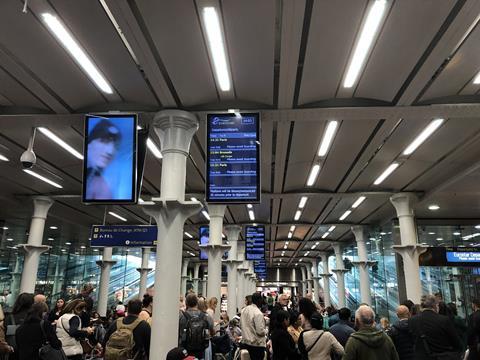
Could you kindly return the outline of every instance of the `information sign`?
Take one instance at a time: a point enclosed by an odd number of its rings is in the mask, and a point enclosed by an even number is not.
[[[207,119],[207,170],[206,193],[207,203],[251,203],[260,201],[260,164],[259,117],[258,113],[247,114],[247,113],[237,115],[228,113],[229,114],[208,114]]]
[[[246,260],[265,260],[265,226],[246,226]]]
[[[157,226],[149,225],[93,225],[91,231],[91,247],[152,247],[156,246],[157,238]]]
[[[254,260],[254,271],[257,275],[257,277],[261,279],[265,279],[267,274],[267,270],[266,261],[264,260]]]

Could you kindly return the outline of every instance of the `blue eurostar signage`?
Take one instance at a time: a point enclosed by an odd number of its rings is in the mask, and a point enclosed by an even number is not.
[[[91,231],[91,247],[152,247],[156,246],[157,238],[157,226],[147,225],[93,225]]]

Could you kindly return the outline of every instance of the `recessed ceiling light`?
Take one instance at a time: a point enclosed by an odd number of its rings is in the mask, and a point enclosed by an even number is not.
[[[354,49],[352,57],[347,70],[343,85],[346,88],[351,88],[356,82],[369,54],[385,14],[385,11],[387,7],[387,0],[375,0],[369,10],[367,17],[359,34],[360,34]]]
[[[297,210],[294,217],[294,220],[297,221],[300,219],[302,213],[301,210]]]
[[[0,155],[0,161],[3,161],[8,162],[9,160],[7,157],[1,154]]]
[[[68,250],[64,249],[61,249],[62,252],[66,252]]]
[[[86,247],[82,245],[83,246],[80,246],[81,249],[85,249]]]
[[[70,242],[66,242],[65,245],[69,245],[68,246],[72,244]]]
[[[189,238],[192,239],[193,237],[190,233],[186,232],[183,233]]]
[[[153,140],[150,139],[152,138],[147,138],[147,142],[146,143],[148,148],[156,158],[160,159],[163,157],[161,152]]]
[[[431,121],[427,127],[418,135],[408,147],[404,150],[403,155],[410,155],[429,137],[439,128],[444,121],[444,119],[436,119],[432,121]]]
[[[3,230],[8,230],[9,228],[5,226],[4,225]]]
[[[332,225],[328,230],[328,232],[333,232],[335,230],[336,226],[334,225]]]
[[[287,239],[291,239],[293,235],[294,234],[290,231],[287,236],[289,238]]]
[[[49,228],[53,230],[57,230],[59,228],[56,226],[50,226]]]
[[[206,210],[202,210],[202,214],[206,219],[210,221],[210,217],[207,211]]]
[[[473,81],[473,84],[478,85],[476,84],[480,84],[480,72],[478,72]]]
[[[51,237],[47,238],[48,241],[54,241],[55,239]]]
[[[322,239],[323,239],[329,236],[330,234],[330,232],[326,232],[322,235]]]
[[[318,156],[323,157],[327,154],[332,142],[336,132],[338,126],[338,122],[336,121],[329,121],[328,123],[321,142],[318,152]]]
[[[253,205],[251,204],[247,204],[247,209],[252,209],[253,207]]]
[[[352,206],[352,208],[356,208],[367,198],[364,196],[360,196],[354,203]]]
[[[29,169],[23,169],[23,171],[32,176],[36,177],[36,178],[45,182],[57,188],[63,188],[63,186],[41,175]]]
[[[435,235],[435,232],[428,232],[429,235]]]
[[[110,211],[107,213],[110,214],[110,215],[119,219],[125,222],[127,221],[127,219],[121,216],[114,212]]]
[[[300,198],[302,199],[300,199],[298,207],[301,209],[303,209],[305,206],[308,199],[308,197],[304,196],[302,197]]]
[[[476,229],[480,229],[480,225],[476,225],[475,227]]]
[[[231,82],[224,39],[223,33],[220,22],[219,16],[215,7],[203,7],[202,16],[208,40],[208,45],[213,64],[214,65],[215,75],[220,90],[225,91],[230,91],[231,87]]]
[[[309,176],[307,180],[307,186],[313,186],[316,181],[317,178],[320,170],[320,166],[319,164],[315,164],[312,168],[310,172]]]
[[[37,129],[51,140],[57,144],[77,158],[81,160],[85,159],[84,158],[82,154],[76,150],[55,134],[47,128],[43,127],[38,127]]]
[[[438,241],[443,241],[443,238],[439,237],[435,239]]]
[[[312,250],[316,248],[316,245],[312,245],[311,248]]]
[[[79,65],[96,85],[99,89],[108,94],[112,94],[113,90],[103,75],[89,57],[84,50],[80,47],[78,43],[64,26],[57,18],[57,17],[49,13],[43,13],[42,16],[43,20],[47,25],[50,30]]]
[[[460,232],[453,232],[453,235],[458,236],[462,235],[461,234]]]
[[[348,217],[351,213],[353,211],[349,210],[346,210],[348,211],[345,211],[339,219],[341,221],[342,221]]]
[[[254,221],[255,219],[255,215],[253,210],[249,210],[248,213],[250,221]]]
[[[399,165],[399,163],[391,163],[393,164],[389,165],[387,169],[374,181],[374,185],[378,185],[382,183],[389,175],[391,175]]]
[[[11,238],[8,238],[5,240],[9,241],[13,241],[15,239]]]
[[[381,233],[379,234],[383,236],[387,234],[385,232],[381,232]]]
[[[291,225],[290,230],[291,232],[295,231],[296,227],[295,225]]]
[[[100,250],[98,249],[93,249],[94,252],[98,252]]]
[[[434,211],[441,209],[439,208],[441,207],[435,204],[431,204],[433,205],[429,205],[428,208],[429,210]]]

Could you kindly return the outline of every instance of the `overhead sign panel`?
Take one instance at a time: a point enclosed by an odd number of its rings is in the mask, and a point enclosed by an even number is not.
[[[265,279],[267,275],[267,270],[266,261],[264,260],[254,260],[254,271],[257,275],[257,277],[261,279]]]
[[[246,260],[265,260],[265,226],[246,226]]]
[[[229,114],[207,114],[207,156],[206,171],[207,175],[206,188],[206,200],[210,203],[252,203],[260,201],[260,153],[259,130],[259,114],[255,113]]]
[[[83,181],[82,202],[87,203],[136,203],[137,199],[137,114],[127,114],[105,115],[87,115],[85,121],[85,131]]]
[[[420,255],[419,262],[421,266],[436,266],[440,267],[444,266],[461,267],[480,267],[480,249],[473,247],[429,247],[426,252]]]
[[[116,226],[104,225],[93,225],[91,231],[91,247],[152,247],[156,246],[157,238],[157,226],[147,225],[120,225]]]

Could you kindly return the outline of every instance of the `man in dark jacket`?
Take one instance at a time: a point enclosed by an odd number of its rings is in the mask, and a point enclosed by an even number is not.
[[[288,296],[285,294],[280,294],[277,301],[273,307],[270,314],[269,319],[270,319],[269,330],[270,334],[272,332],[276,325],[275,325],[277,317],[277,313],[281,310],[287,311],[288,300]]]
[[[146,321],[142,320],[138,324],[133,330],[133,337],[134,341],[133,354],[144,354],[148,358],[149,351],[150,347],[150,342],[151,330],[150,326]],[[117,329],[117,321],[122,321],[124,325],[129,325],[133,323],[137,320],[140,313],[142,309],[142,301],[137,299],[129,301],[128,306],[128,316],[119,319],[113,322],[107,331],[104,338],[103,345],[104,350],[107,344],[110,337]],[[140,355],[138,358],[142,358]]]
[[[436,354],[461,352],[461,344],[452,322],[446,316],[438,314],[438,305],[436,297],[432,295],[428,295],[423,297],[421,304],[422,312],[409,320],[409,327],[414,337],[415,355],[415,360],[431,360]]]
[[[414,360],[414,341],[413,336],[409,329],[409,323],[410,313],[408,308],[404,305],[400,305],[397,309],[396,313],[399,320],[398,322],[394,324],[388,332],[388,335],[392,338],[400,360]]]
[[[345,349],[345,353],[342,360],[397,360],[399,359],[393,343],[389,336],[384,333],[383,331],[375,329],[375,315],[372,309],[366,305],[362,305],[357,309],[355,316],[356,325],[359,330],[355,333],[351,335],[347,342]]]
[[[339,321],[332,326],[329,330],[332,334],[343,347],[345,347],[348,339],[353,332],[354,334],[353,324],[350,323],[351,311],[347,308],[342,308],[338,311]]]
[[[480,354],[478,352],[478,347],[480,340],[480,299],[474,299],[472,303],[473,308],[474,312],[470,315],[468,320],[467,341],[468,346],[469,350],[469,355],[468,360],[476,360],[480,358]]]

